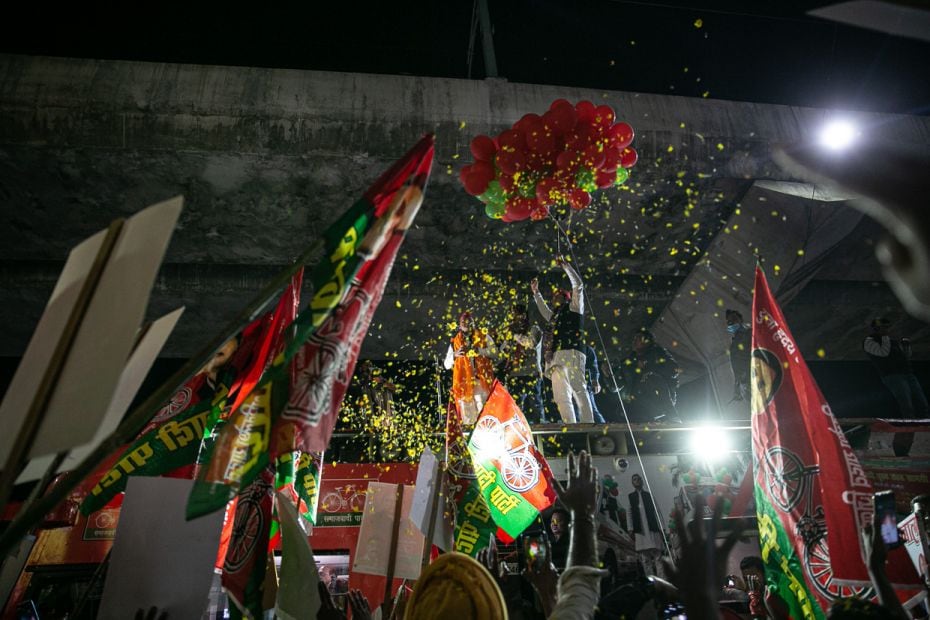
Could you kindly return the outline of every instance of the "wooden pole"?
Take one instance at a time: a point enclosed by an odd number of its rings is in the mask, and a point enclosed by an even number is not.
[[[102,275],[118,239],[125,220],[121,218],[111,223],[84,281],[76,299],[36,391],[0,476],[0,513],[5,508],[16,480],[28,459],[29,454],[41,428],[54,392]]]
[[[394,578],[396,563],[399,534],[404,495],[404,484],[398,483],[396,487],[395,495],[396,499],[392,529],[391,542],[389,550],[389,554],[384,595],[384,601],[390,603],[392,600],[392,585]]]
[[[439,502],[443,494],[444,464],[440,462],[437,472],[438,478],[435,491],[431,496],[429,504],[429,518],[421,565],[424,569],[429,565],[436,524],[436,514]]]
[[[13,520],[0,538],[0,557],[5,556],[19,541],[33,527],[63,499],[107,457],[124,444],[132,440],[174,393],[182,385],[202,368],[222,345],[257,317],[269,302],[275,298],[297,272],[323,247],[325,240],[321,236],[290,266],[281,272],[237,315],[206,345],[147,398],[126,416],[118,428],[105,439],[58,484],[45,496],[28,507]]]

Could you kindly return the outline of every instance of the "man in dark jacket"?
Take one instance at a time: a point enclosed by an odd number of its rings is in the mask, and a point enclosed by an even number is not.
[[[881,376],[882,381],[891,392],[898,404],[902,418],[926,418],[928,411],[928,402],[923,390],[912,371],[910,362],[911,352],[910,342],[907,338],[895,339],[890,336],[891,321],[880,316],[871,322],[871,334],[864,339],[863,348]]]
[[[748,400],[750,392],[751,344],[752,333],[748,324],[744,324],[742,314],[735,310],[728,309],[725,314],[727,330],[731,337],[729,352],[730,362],[735,381],[734,388],[733,400]]]
[[[665,422],[678,422],[679,418],[676,409],[679,368],[675,359],[667,350],[655,342],[653,334],[647,329],[642,328],[634,336],[632,345],[634,350],[624,363],[623,371],[625,387],[624,391],[631,404],[630,416],[633,421],[644,422],[658,421]]]
[[[928,402],[922,388],[913,372],[910,364],[911,350],[910,341],[905,338],[898,340],[890,336],[891,322],[886,318],[880,317],[873,320],[871,324],[871,334],[866,337],[863,343],[864,350],[878,371],[885,386],[890,390],[896,401],[901,417],[911,419],[928,417]],[[907,456],[915,436],[910,433],[896,433],[893,443],[893,450],[897,456]]]
[[[605,421],[598,408],[594,396],[600,393],[602,389],[600,382],[600,372],[596,352],[592,346],[585,344],[585,380],[588,398],[590,402],[595,422],[603,424]]]

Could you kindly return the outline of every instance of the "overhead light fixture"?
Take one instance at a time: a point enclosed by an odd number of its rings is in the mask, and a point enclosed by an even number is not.
[[[706,425],[695,428],[692,432],[690,443],[691,451],[702,461],[708,463],[712,463],[720,459],[731,451],[731,442],[728,432],[722,428],[714,425]]]
[[[819,141],[822,146],[829,150],[836,151],[841,151],[850,147],[856,140],[860,134],[856,126],[847,120],[841,119],[836,119],[827,123],[820,132]]]

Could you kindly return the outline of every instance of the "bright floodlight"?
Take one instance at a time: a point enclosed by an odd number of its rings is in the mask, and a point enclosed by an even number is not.
[[[820,134],[820,143],[828,149],[835,151],[840,151],[846,149],[855,141],[859,134],[857,129],[851,122],[844,120],[834,120],[825,125]]]
[[[693,453],[701,460],[707,462],[712,462],[717,460],[729,452],[731,448],[729,436],[725,430],[716,426],[710,425],[695,428],[692,434],[691,439],[691,448]]]

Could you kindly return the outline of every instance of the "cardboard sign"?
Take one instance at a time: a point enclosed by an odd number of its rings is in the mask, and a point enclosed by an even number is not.
[[[410,513],[410,519],[424,536],[429,535],[430,519],[429,512],[432,505],[435,514],[433,528],[432,544],[444,550],[451,550],[453,543],[453,526],[451,517],[453,512],[447,509],[446,503],[447,495],[442,487],[443,483],[443,477],[439,461],[429,448],[425,448],[420,460],[417,475],[415,490]]]
[[[147,208],[125,221],[105,263],[61,365],[46,406],[45,413],[26,458],[33,458],[64,451],[91,441],[107,411],[134,344],[137,332],[143,320],[152,285],[182,206],[182,199],[178,197]],[[0,462],[7,462],[18,434],[56,356],[56,352],[71,323],[72,313],[91,274],[107,234],[103,230],[73,249],[0,407],[0,419],[4,420],[8,430],[0,436]]]
[[[185,521],[185,510],[193,480],[147,477],[131,477],[128,483],[108,569],[98,618],[120,620],[133,616],[138,609],[146,610],[154,606],[172,618],[201,618],[206,607],[213,576],[213,567],[224,515],[223,510],[191,521]]]
[[[372,575],[387,576],[397,497],[397,485],[377,482],[371,482],[368,486],[368,494],[362,519],[355,556],[353,571]],[[414,488],[405,484],[398,536],[394,577],[404,579],[417,579],[420,572],[424,538],[409,517],[414,495]]]

